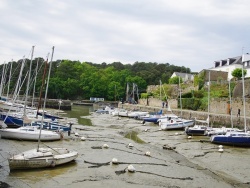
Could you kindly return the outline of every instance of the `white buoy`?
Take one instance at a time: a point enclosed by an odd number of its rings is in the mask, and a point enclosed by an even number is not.
[[[222,153],[224,151],[223,148],[220,148],[218,151]]]
[[[191,139],[192,137],[193,136],[188,136],[188,139]]]
[[[143,130],[146,132],[149,130],[147,129]]]
[[[83,135],[81,138],[81,141],[85,141],[86,139]]]
[[[148,151],[146,152],[145,153],[146,156],[151,156],[150,152]]]
[[[129,172],[135,172],[136,169],[131,165],[130,164],[127,168]]]
[[[106,144],[103,144],[102,148],[108,149],[110,147]]]
[[[180,134],[176,132],[175,135],[176,135]]]
[[[219,145],[218,148],[221,149],[223,148],[223,145]]]
[[[130,148],[134,147],[132,143],[129,143],[128,146]]]
[[[76,132],[75,135],[76,136],[78,137],[79,135],[80,134]]]
[[[118,164],[118,159],[117,158],[113,158],[112,160],[112,164]]]

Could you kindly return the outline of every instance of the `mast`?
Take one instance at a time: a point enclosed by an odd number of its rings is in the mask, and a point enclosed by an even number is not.
[[[12,68],[13,60],[12,58],[11,64],[9,77],[7,90],[7,94],[6,98],[8,99],[9,91],[10,84],[12,72]]]
[[[244,79],[245,75],[244,74],[244,60],[242,63],[242,82],[243,94],[242,98],[243,96],[243,108],[244,122],[244,129],[246,133],[246,115],[245,100],[245,92]]]
[[[209,78],[208,87],[208,128],[210,125],[209,126],[210,122],[210,70],[209,73],[208,78],[209,76],[208,80]]]
[[[42,126],[44,118],[44,110],[46,106],[47,95],[49,83],[50,76],[52,64],[53,57],[54,51],[54,45],[52,48],[52,52],[50,64],[49,69],[48,75],[48,79],[47,81],[45,94],[43,107],[42,118],[41,124],[40,126]],[[41,127],[40,128],[40,132],[38,142],[38,146],[37,150],[39,150],[40,139],[41,135]]]
[[[179,78],[179,84],[180,98],[180,102],[181,114],[181,118],[182,116],[182,101],[181,94],[182,96],[181,91],[180,79],[180,75]]]
[[[30,65],[28,77],[26,91],[25,100],[24,107],[24,111],[23,115],[25,118],[26,114],[26,111],[27,101],[29,88],[30,80],[31,71],[32,67],[32,63],[34,50],[34,46],[32,46],[31,60]]]
[[[34,82],[33,91],[32,103],[32,107],[34,107],[34,103],[35,91],[36,80],[38,71],[38,66],[39,58],[38,58],[36,67],[35,72],[35,78]]]
[[[48,54],[46,60],[44,63],[46,63],[44,65],[44,69],[42,81],[42,86],[41,84],[39,99],[37,109],[37,117],[38,115],[39,109],[41,105],[41,101],[43,86],[44,88],[45,78],[47,70],[48,59],[49,53]]]
[[[231,124],[231,128],[233,128],[233,124],[232,113],[232,102],[231,95],[231,91],[230,78],[229,81],[229,93],[230,107],[230,116]]]

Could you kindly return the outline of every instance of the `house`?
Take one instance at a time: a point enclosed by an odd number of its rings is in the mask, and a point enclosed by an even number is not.
[[[200,77],[203,73],[204,75],[204,79],[207,83],[209,80],[213,82],[223,81],[227,81],[228,77],[228,72],[224,71],[213,70],[209,69],[203,69],[203,70],[199,72]],[[210,79],[209,76],[209,71],[210,73]]]
[[[247,71],[247,73],[245,77],[250,77],[250,62],[248,56],[250,56],[250,55],[246,55],[223,59],[221,60],[214,61],[214,67],[210,68],[209,70],[219,71],[228,72],[228,78],[226,79],[231,80],[233,78],[232,73],[233,70],[237,68],[242,68],[243,63],[242,62],[242,57],[244,56],[245,58],[244,63],[244,67]]]
[[[194,75],[192,74],[178,72],[174,72],[170,78],[177,77],[175,76],[182,78],[183,82],[192,81],[194,80]]]

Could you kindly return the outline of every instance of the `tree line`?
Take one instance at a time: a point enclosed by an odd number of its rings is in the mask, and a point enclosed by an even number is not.
[[[66,60],[58,60],[52,62],[51,69],[48,92],[48,98],[55,99],[62,99],[79,100],[88,99],[91,97],[97,97],[104,98],[111,101],[119,100],[125,98],[126,90],[126,83],[136,83],[139,89],[139,93],[145,93],[148,85],[159,85],[160,80],[164,83],[168,83],[169,80],[173,72],[178,72],[191,73],[190,69],[183,66],[177,66],[167,63],[145,62],[136,62],[133,64],[123,64],[119,62],[97,64],[90,62],[85,62]],[[22,82],[22,88],[19,94],[22,95],[26,92],[27,76],[30,66],[30,62],[32,67],[29,91],[30,96],[33,92],[35,97],[39,97],[41,91],[43,95],[45,91],[45,87],[42,88],[43,78],[44,73],[47,80],[48,69],[48,65],[50,62],[42,58],[33,58],[32,63],[30,59],[21,59],[17,61],[13,61],[3,65],[0,65],[2,89],[2,95],[6,95],[8,93],[13,94],[17,85],[17,81],[20,76],[21,67],[22,61],[25,64],[21,78]],[[47,65],[46,71],[44,70]]]

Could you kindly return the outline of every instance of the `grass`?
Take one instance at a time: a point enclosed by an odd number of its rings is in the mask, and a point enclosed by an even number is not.
[[[137,135],[138,135],[138,133],[134,131],[130,132],[125,135],[125,138],[131,139],[132,140],[136,142],[136,143],[140,143],[141,144],[146,143],[144,141],[140,139]]]

